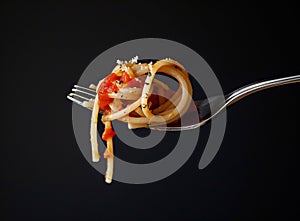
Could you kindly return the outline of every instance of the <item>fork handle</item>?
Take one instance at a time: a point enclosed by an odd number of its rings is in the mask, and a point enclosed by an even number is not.
[[[255,93],[259,91],[278,86],[285,85],[285,84],[298,83],[300,82],[300,75],[295,75],[293,76],[292,76],[281,78],[270,80],[254,83],[247,85],[236,90],[225,96],[225,106],[228,106],[251,94]]]
[[[259,82],[253,83],[242,87],[224,96],[218,96],[212,97],[200,102],[200,109],[203,111],[200,111],[200,115],[201,122],[197,124],[184,128],[185,129],[191,129],[196,128],[204,124],[209,121],[230,105],[231,105],[243,98],[247,96],[256,92],[270,88],[287,84],[296,83],[300,83],[300,75],[296,75],[292,76]]]

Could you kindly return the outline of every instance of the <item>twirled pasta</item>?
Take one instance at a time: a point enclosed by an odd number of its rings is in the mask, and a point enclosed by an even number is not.
[[[192,87],[189,78],[188,73],[182,65],[176,61],[171,59],[163,59],[152,63],[137,63],[137,56],[129,62],[122,62],[118,61],[118,65],[113,69],[111,74],[99,82],[96,89],[97,93],[94,102],[92,114],[90,131],[92,151],[92,159],[94,163],[101,159],[98,151],[97,132],[98,114],[100,109],[103,113],[101,121],[105,124],[105,129],[101,138],[107,142],[107,147],[103,157],[107,159],[107,169],[105,179],[106,183],[111,183],[113,174],[113,139],[114,133],[112,129],[111,121],[118,120],[128,123],[128,128],[130,129],[147,127],[151,124],[159,125],[173,122],[179,119],[188,109],[192,100]],[[175,92],[169,86],[155,78],[158,71],[177,80],[179,86]],[[154,97],[156,93],[156,102],[154,102]]]

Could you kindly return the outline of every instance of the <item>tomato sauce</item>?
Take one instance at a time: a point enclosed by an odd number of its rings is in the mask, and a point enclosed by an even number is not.
[[[102,135],[102,139],[105,141],[106,141],[110,138],[111,138],[116,135],[115,131],[112,130],[112,128],[105,128],[105,129]]]
[[[107,95],[110,93],[114,92],[118,92],[119,89],[116,84],[116,79],[117,81],[119,77],[114,73],[112,73],[104,79],[99,88],[98,91],[99,106],[100,110],[104,111],[104,112],[106,115],[109,111],[110,110],[109,105],[113,100],[113,98],[111,98]]]
[[[109,114],[111,110],[109,106],[110,103],[113,102],[114,98],[110,98],[109,95],[111,93],[116,93],[120,90],[117,84],[126,84],[126,87],[143,87],[143,83],[142,81],[138,81],[132,78],[129,74],[124,71],[123,70],[122,75],[118,76],[117,74],[113,73],[106,77],[100,85],[98,90],[99,108],[101,110],[105,113],[103,114]],[[105,128],[105,129],[102,135],[102,139],[106,141],[110,138],[112,138],[116,133],[111,129],[113,128]]]
[[[119,91],[119,87],[117,86],[117,82],[126,84],[127,87],[139,87],[139,88],[143,86],[143,82],[142,81],[138,81],[134,79],[126,72],[122,72],[121,76],[116,75],[118,74],[112,73],[106,77],[100,85],[98,90],[99,106],[100,110],[102,110],[105,114],[109,114],[110,110],[109,104],[115,99],[109,97],[108,94],[113,92],[116,93]]]

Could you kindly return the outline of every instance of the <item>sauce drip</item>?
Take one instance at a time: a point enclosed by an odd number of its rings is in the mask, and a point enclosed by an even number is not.
[[[102,135],[102,139],[105,141],[106,141],[110,138],[111,138],[116,135],[115,131],[112,130],[112,128],[105,128],[105,129]]]
[[[127,72],[123,71],[121,75],[117,75],[116,73],[112,73],[106,77],[100,85],[98,91],[99,109],[103,111],[105,115],[106,114],[110,114],[111,109],[110,108],[109,104],[113,102],[114,98],[110,98],[109,95],[111,93],[117,93],[119,90],[119,86],[126,83],[126,87],[143,87],[143,82],[138,80],[136,80],[130,76]],[[112,129],[111,127],[105,127],[105,129],[102,135],[102,139],[106,141],[110,138],[111,138],[116,134]]]

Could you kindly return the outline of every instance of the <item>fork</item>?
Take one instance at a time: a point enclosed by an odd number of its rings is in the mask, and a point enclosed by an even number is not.
[[[193,124],[182,126],[150,126],[150,129],[154,130],[167,131],[180,131],[194,129],[199,127],[203,125],[219,114],[222,111],[229,106],[249,95],[266,89],[287,84],[296,83],[300,83],[300,75],[296,75],[292,76],[286,77],[263,81],[258,82],[246,85],[226,95],[220,95],[212,97],[207,98],[202,100],[195,101],[200,120],[199,122]],[[96,93],[96,86],[91,84],[89,88],[77,85],[74,85],[72,92],[66,97],[75,103],[89,109],[93,109],[89,102],[92,102],[95,97]]]

